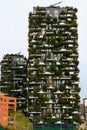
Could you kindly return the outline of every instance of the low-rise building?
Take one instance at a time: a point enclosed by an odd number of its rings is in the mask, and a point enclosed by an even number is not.
[[[16,120],[16,98],[12,97],[6,96],[2,93],[0,93],[0,125],[3,126],[11,126],[15,127],[16,123],[15,124]]]
[[[86,122],[87,122],[87,98],[84,98],[82,103],[80,105],[80,111],[82,119]]]
[[[83,109],[84,112],[84,117],[86,122],[87,120],[87,98],[84,98],[83,100],[83,104],[84,110]]]

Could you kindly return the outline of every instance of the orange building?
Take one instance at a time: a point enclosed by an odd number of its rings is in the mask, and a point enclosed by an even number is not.
[[[0,125],[5,126],[9,126],[7,125],[15,127],[16,123],[15,120],[16,122],[16,113],[15,115],[16,111],[16,98],[12,97],[6,96],[2,93],[0,93]]]

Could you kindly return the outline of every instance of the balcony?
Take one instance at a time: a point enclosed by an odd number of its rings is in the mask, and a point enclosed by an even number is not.
[[[45,66],[45,63],[43,62],[39,62],[39,64],[37,65],[41,66]]]
[[[71,91],[70,94],[75,95],[76,95],[80,92],[72,91]]]
[[[49,36],[54,34],[54,32],[52,31],[46,31],[46,35]]]
[[[35,40],[31,40],[31,43],[37,43],[37,41]]]
[[[29,85],[35,85],[33,86],[37,85],[41,85],[41,82],[29,82]]]
[[[71,75],[73,75],[75,73],[71,71],[71,72],[68,73]]]
[[[55,88],[51,85],[48,87],[47,86],[47,90],[51,90]]]
[[[74,111],[73,113],[72,111],[72,114],[76,114],[75,115],[80,113],[78,111]]]
[[[52,99],[50,99],[50,100],[45,102],[47,104],[54,104],[56,103],[52,101]]]
[[[69,49],[62,48],[58,51],[62,53],[65,52],[71,52],[71,50]]]
[[[22,78],[15,78],[17,77],[13,78],[14,81],[19,81],[17,80],[21,81],[24,79]]]
[[[48,59],[47,57],[46,61],[48,62],[52,62],[56,60],[53,58]]]
[[[41,30],[41,28],[30,28],[29,32],[31,33],[36,32],[40,32]]]
[[[33,111],[28,113],[32,114],[41,114],[41,112]]]
[[[32,54],[29,56],[33,58],[34,57],[41,57],[41,54]]]
[[[76,27],[71,27],[70,30],[72,30],[77,31]]]
[[[41,27],[46,27],[46,23],[41,23]]]
[[[37,99],[38,97],[33,96],[29,96],[29,99]]]
[[[37,9],[36,14],[42,15],[45,15],[46,14],[46,10],[38,10]]]
[[[74,57],[72,58],[78,57],[78,54],[73,54],[69,57]]]
[[[67,90],[71,90],[72,88],[68,86],[66,86],[66,88]]]
[[[45,94],[48,93],[43,91],[43,90],[41,90],[37,93],[41,94]]]
[[[56,124],[58,124],[61,125],[65,123],[61,121],[57,121],[57,122],[54,123]]]
[[[72,79],[70,77],[66,76],[58,78],[61,80],[67,80]]]
[[[71,18],[67,18],[67,20],[68,22],[72,22],[72,19]]]
[[[61,62],[56,62],[56,66],[57,64],[59,67],[60,63]]]
[[[63,118],[69,120],[72,119],[72,116],[67,116]]]
[[[49,75],[54,75],[54,73],[49,72],[45,72],[42,74],[46,75],[51,76]]]
[[[59,19],[65,20],[67,16],[65,15],[67,14],[60,14]]]
[[[43,35],[40,35],[38,38],[38,40],[42,40],[43,39]]]
[[[73,44],[68,44],[69,49],[70,48],[73,48]]]
[[[58,90],[55,92],[53,93],[59,95],[62,94],[62,92]]]
[[[64,106],[61,108],[66,109],[72,109],[72,107]]]
[[[30,68],[29,66],[29,71],[37,71],[39,69],[32,67]]]
[[[73,44],[73,40],[68,40],[65,42],[72,44]]]
[[[68,24],[64,23],[60,22],[62,23],[59,23],[59,28],[64,28],[68,27]]]
[[[80,83],[79,82],[74,82],[71,84],[75,85]]]
[[[22,92],[24,90],[20,89],[16,89],[12,90],[9,91],[13,92]]]
[[[33,87],[31,86],[29,86],[28,90],[29,90],[33,91]]]
[[[67,18],[72,18],[74,16],[71,14],[67,14]]]

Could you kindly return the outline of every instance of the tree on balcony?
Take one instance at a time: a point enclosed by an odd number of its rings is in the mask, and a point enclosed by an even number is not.
[[[79,86],[75,86],[74,90],[76,91],[74,92],[80,92],[80,90],[81,90]]]
[[[40,115],[37,115],[36,118],[36,122],[40,122],[41,118]]]
[[[6,130],[26,130],[24,129],[28,130],[31,130],[32,128],[32,124],[27,117],[26,117],[20,112],[16,112],[16,127],[14,128],[13,126],[9,126],[9,125],[3,129]]]
[[[59,89],[62,93],[65,89],[65,85],[64,84],[60,84],[59,87]]]
[[[47,23],[50,23],[51,19],[51,16],[47,15],[46,20]]]
[[[48,70],[51,72],[55,72],[56,70],[56,61],[53,61],[50,66]]]

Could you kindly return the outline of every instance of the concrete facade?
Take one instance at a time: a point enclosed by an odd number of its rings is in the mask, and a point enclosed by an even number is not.
[[[4,94],[0,93],[0,125],[5,126],[6,126],[10,125],[14,127],[17,125],[15,124],[16,118],[16,114],[15,116],[16,112],[15,114],[16,110],[16,98],[12,97],[4,96]]]

